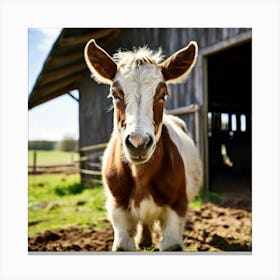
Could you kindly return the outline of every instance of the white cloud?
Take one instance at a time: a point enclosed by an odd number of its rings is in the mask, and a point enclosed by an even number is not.
[[[59,35],[62,29],[60,28],[39,28],[38,31],[43,35],[43,39],[42,40],[37,46],[39,50],[44,51],[49,51],[55,41]]]

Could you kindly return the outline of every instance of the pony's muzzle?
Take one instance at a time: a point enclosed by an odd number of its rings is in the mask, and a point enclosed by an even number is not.
[[[148,133],[138,132],[133,132],[127,136],[125,140],[125,145],[129,152],[131,158],[136,161],[138,160],[145,159],[148,155],[150,149],[153,145],[154,144],[154,140],[153,136]]]

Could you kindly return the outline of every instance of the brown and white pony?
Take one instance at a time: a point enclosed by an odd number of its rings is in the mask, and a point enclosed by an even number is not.
[[[183,250],[182,232],[184,227],[188,201],[198,192],[201,182],[201,164],[197,150],[186,129],[185,123],[175,116],[167,115],[164,111],[165,98],[168,94],[167,83],[179,83],[185,80],[195,63],[197,56],[197,46],[196,42],[190,42],[188,46],[180,50],[161,63],[162,57],[160,52],[155,53],[146,48],[142,48],[129,52],[120,52],[111,57],[92,39],[87,44],[85,48],[85,60],[96,81],[110,85],[110,93],[108,97],[112,97],[114,106],[114,128],[103,159],[103,180],[107,197],[106,209],[114,230],[114,236],[113,251],[134,251],[138,246],[152,246],[152,231],[155,221],[159,221],[162,233],[161,241],[159,246],[161,251]]]

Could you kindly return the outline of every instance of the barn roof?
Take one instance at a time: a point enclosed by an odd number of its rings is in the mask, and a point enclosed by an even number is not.
[[[104,29],[98,28],[95,29],[91,28],[64,28],[54,44],[48,56],[29,96],[28,107],[30,109],[38,105],[78,88],[84,72],[87,68],[84,60],[83,53],[86,43],[89,39],[94,38],[100,46],[105,47],[117,37],[119,33],[119,29],[113,28],[108,28]]]

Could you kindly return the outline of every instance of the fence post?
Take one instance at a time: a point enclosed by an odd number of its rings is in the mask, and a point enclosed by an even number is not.
[[[200,152],[200,135],[199,118],[199,112],[200,108],[197,106],[195,107],[196,109],[194,113],[195,127],[195,143],[199,152]]]
[[[37,152],[38,151],[34,150],[33,157],[33,169],[32,173],[35,174],[36,172],[36,168],[37,156]]]
[[[82,169],[86,168],[84,167],[84,163],[82,159],[83,159],[84,153],[82,150],[83,149],[79,149],[79,163],[80,175],[80,179],[82,184],[86,185],[86,182],[84,174],[82,173]]]

